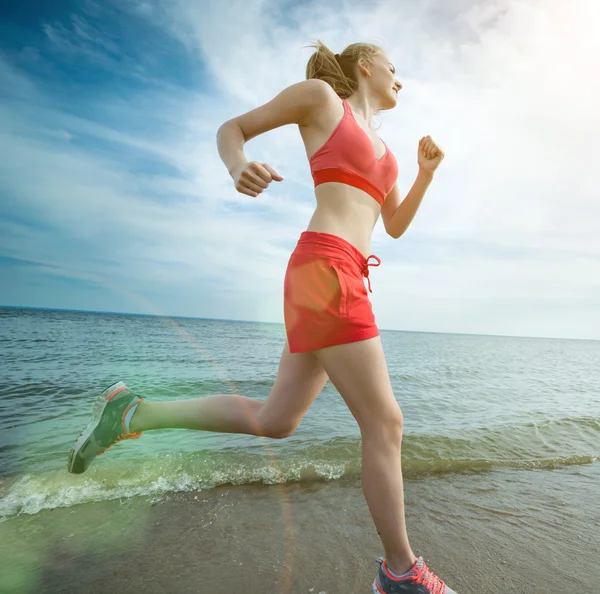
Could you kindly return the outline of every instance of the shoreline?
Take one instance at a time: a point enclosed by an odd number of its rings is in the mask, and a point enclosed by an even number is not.
[[[89,503],[13,518],[0,525],[0,560],[8,571],[8,592],[83,592],[93,594],[117,592],[228,594],[232,591],[256,594],[267,592],[330,594],[368,593],[377,570],[376,557],[384,554],[357,479],[326,482],[271,485],[222,486],[208,491],[171,494],[157,502],[145,497]],[[546,471],[506,470],[405,480],[407,525],[413,551],[458,593],[541,594],[593,591],[600,579],[598,564],[600,509],[586,496],[589,489],[594,497],[600,465]],[[553,491],[564,496],[540,502],[534,495]],[[577,525],[569,515],[581,516],[586,525]],[[571,487],[581,485],[581,494]]]

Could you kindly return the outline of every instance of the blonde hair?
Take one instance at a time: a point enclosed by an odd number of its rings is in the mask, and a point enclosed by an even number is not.
[[[340,97],[346,99],[358,89],[358,81],[356,67],[361,58],[370,64],[375,56],[384,52],[381,48],[375,45],[366,43],[355,43],[348,46],[339,54],[335,54],[324,44],[319,40],[306,46],[316,48],[315,52],[310,56],[306,68],[306,79],[318,78],[328,83]]]

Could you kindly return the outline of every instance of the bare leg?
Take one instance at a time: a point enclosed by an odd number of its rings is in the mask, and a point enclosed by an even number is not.
[[[367,340],[323,349],[315,352],[336,387],[344,399],[359,425],[362,437],[362,486],[369,509],[383,544],[389,568],[398,575],[408,571],[416,560],[408,539],[405,518],[403,480],[401,466],[401,448],[403,416],[394,396],[380,339],[380,337]]]
[[[181,428],[217,432],[240,433],[258,435],[262,434],[258,416],[264,403],[241,395],[214,395],[208,397],[174,401],[152,402],[144,401],[139,404],[130,422],[130,431],[136,432],[168,428]]]
[[[217,432],[240,433],[278,438],[287,436],[294,432],[305,413],[321,391],[327,379],[327,374],[313,353],[299,353],[291,354],[286,342],[281,358],[277,377],[267,400],[261,401],[238,395],[217,395],[194,399],[159,402],[144,401],[139,404],[130,422],[130,431],[136,432],[168,428],[183,428]]]

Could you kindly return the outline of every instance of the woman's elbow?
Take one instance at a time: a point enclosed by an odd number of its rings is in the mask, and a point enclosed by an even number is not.
[[[386,229],[388,235],[394,239],[399,239],[403,234],[405,230],[401,229],[395,229],[389,228],[391,229]]]

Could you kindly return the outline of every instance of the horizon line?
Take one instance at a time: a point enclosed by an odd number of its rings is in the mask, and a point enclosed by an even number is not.
[[[203,317],[201,316],[191,316],[159,314],[107,311],[47,307],[25,306],[0,305],[0,309],[48,311],[80,313],[150,317],[180,319],[202,320],[226,322],[235,322],[257,324],[284,325],[284,322],[271,322],[251,320]],[[427,334],[439,334],[446,335],[509,338],[538,339],[545,340],[591,341],[598,342],[600,339],[588,338],[574,338],[543,336],[510,335],[494,334],[486,334],[432,331],[416,330],[399,330],[395,329],[379,328],[380,331],[387,332],[397,332]]]

